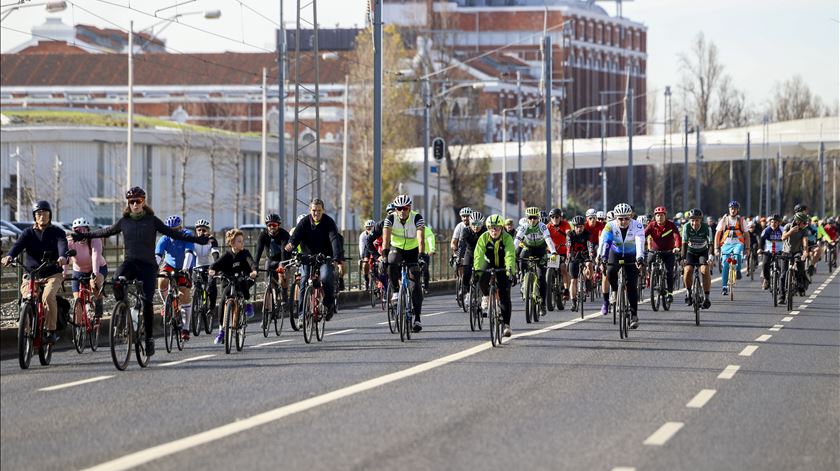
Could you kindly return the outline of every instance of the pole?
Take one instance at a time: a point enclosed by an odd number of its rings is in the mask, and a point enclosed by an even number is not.
[[[545,128],[546,150],[546,161],[545,165],[546,169],[545,192],[545,209],[551,208],[552,180],[551,125],[552,111],[551,102],[552,80],[552,59],[551,38],[547,34],[544,39],[545,82]],[[562,120],[561,122],[561,140],[562,138]],[[562,160],[562,149],[561,151],[561,162]],[[561,194],[562,192],[562,182],[561,184]],[[561,204],[562,202],[562,193],[561,195]]]
[[[55,154],[54,159],[54,197],[53,195],[54,212],[53,219],[60,221],[60,209],[61,181],[61,170],[62,162],[58,154]]]
[[[663,167],[664,167],[666,148],[671,131],[670,126],[670,107],[671,93],[670,86],[666,86],[664,94],[665,96],[665,103],[664,108],[665,120],[663,138]],[[667,186],[663,182],[663,197],[662,204],[665,204],[665,197],[666,187],[669,197],[668,207],[673,211],[673,180],[672,176],[673,164],[673,159],[672,148],[670,151],[670,161],[667,167]]]
[[[819,198],[820,212],[819,214],[821,218],[825,218],[825,179],[826,175],[825,168],[825,147],[824,142],[820,142],[819,153],[820,179],[820,187]]]
[[[776,183],[776,203],[777,213],[781,215],[782,212],[781,188],[783,177],[783,160],[782,162],[780,151],[777,151],[776,160],[777,160]]]
[[[606,211],[607,205],[607,176],[605,166],[605,144],[606,122],[606,111],[602,106],[601,113],[601,164],[602,196],[602,210]],[[601,95],[601,100],[603,103],[603,95]]]
[[[293,221],[295,216],[286,208],[286,199],[285,182],[286,178],[285,151],[285,97],[286,91],[285,66],[286,44],[286,35],[284,23],[283,4],[283,0],[279,0],[280,19],[278,44],[277,48],[278,60],[278,108],[279,112],[278,131],[278,143],[279,147],[278,152],[278,199],[278,208],[281,215],[285,213],[287,217],[287,221]]]
[[[267,70],[264,66],[262,69],[262,109],[261,148],[261,158],[260,181],[260,214],[264,217],[267,213],[266,189],[267,181],[266,175],[267,173]]]
[[[521,82],[521,75],[520,71],[517,71],[517,138],[518,172],[517,176],[518,180],[517,185],[517,203],[518,212],[517,223],[522,217],[522,188],[523,184],[522,155],[522,105]]]
[[[746,176],[747,180],[746,191],[746,210],[747,216],[752,216],[751,205],[752,197],[751,193],[752,181],[751,172],[752,174],[751,159],[751,137],[749,131],[747,134],[746,163],[747,167]]]
[[[768,117],[765,114],[764,120],[763,153],[763,157],[766,163],[766,167],[764,176],[765,194],[765,207],[767,214],[771,213],[771,183],[770,175],[772,167],[772,162],[768,160],[767,152],[769,146],[768,142],[769,138]]]
[[[836,185],[837,169],[837,159],[836,157],[832,159],[832,214],[837,215],[837,195],[836,191],[837,191]]]
[[[507,137],[507,118],[507,109],[502,109],[503,119],[503,150],[502,173],[502,209],[502,217],[506,219],[507,199],[507,155],[506,151]]]
[[[633,133],[634,129],[633,118],[633,114],[634,110],[633,101],[634,90],[631,86],[628,91],[627,108],[627,113],[628,125],[627,129],[628,137],[628,181],[627,196],[628,204],[633,205],[634,203],[634,179],[633,156]]]
[[[698,125],[695,131],[696,141],[695,150],[696,170],[695,189],[695,193],[696,207],[701,209],[701,182],[702,178],[701,157],[700,137],[701,129],[699,125]]]
[[[22,182],[21,165],[20,167],[21,160],[21,156],[20,152],[19,147],[17,147],[14,155],[16,159],[16,214],[15,218],[17,222],[23,221],[22,189]]]
[[[348,155],[349,133],[349,75],[345,75],[344,106],[344,123],[343,138],[342,161],[341,199],[340,227],[342,231],[347,229],[346,219],[347,193],[347,177]]]
[[[381,220],[381,207],[382,199],[381,193],[382,139],[381,131],[382,121],[381,111],[382,99],[382,0],[374,0],[374,77],[373,104],[374,108],[373,139],[373,220]]]
[[[430,84],[428,78],[422,81],[423,92],[424,133],[423,146],[424,146],[423,163],[423,189],[424,211],[424,215],[429,215],[429,191],[428,193],[429,157],[430,127],[430,109],[431,104],[430,89]]]
[[[437,182],[437,203],[436,214],[437,212],[436,219],[436,227],[440,230],[443,226],[442,227],[441,216],[441,180],[442,166],[438,163]]]
[[[570,193],[576,193],[576,178],[575,174],[576,168],[576,163],[575,142],[576,134],[575,117],[573,113],[572,117],[571,128],[571,139],[572,161],[572,171],[571,178],[572,182],[571,189]],[[562,135],[564,128],[562,120],[561,121],[560,129]],[[563,192],[562,185],[561,181],[561,193]],[[562,158],[561,160],[561,166],[562,164]],[[562,117],[562,110],[561,115]],[[562,204],[562,198],[561,201]]]
[[[131,20],[128,38],[128,96],[127,139],[126,181],[126,188],[131,188],[131,183],[132,158],[133,148],[133,126],[134,128],[133,91],[133,20]]]
[[[734,198],[734,160],[729,159],[729,164],[729,201],[732,201]]]
[[[688,163],[688,137],[689,133],[688,124],[688,118],[687,113],[684,117],[684,158],[683,181],[683,206],[688,209],[689,201],[689,197],[688,182],[689,178]]]

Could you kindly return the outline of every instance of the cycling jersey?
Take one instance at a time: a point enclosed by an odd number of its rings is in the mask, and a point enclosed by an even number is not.
[[[745,226],[743,217],[739,216],[731,217],[727,215],[721,218],[717,226],[717,231],[722,233],[720,241],[719,240],[721,246],[727,243],[736,243],[745,244]]]
[[[682,241],[680,235],[679,230],[672,221],[666,220],[664,224],[660,225],[655,221],[650,222],[645,229],[645,235],[649,237],[651,250],[656,251],[670,251],[681,246]]]
[[[549,232],[558,254],[565,254],[568,252],[567,245],[567,232],[571,231],[572,229],[570,225],[567,221],[561,221],[559,225],[549,224],[548,226]]]
[[[713,236],[710,228],[704,221],[696,231],[689,222],[682,226],[681,235],[683,245],[687,245],[687,249],[688,253],[696,254],[705,254],[709,249],[713,242]]]
[[[194,243],[180,240],[176,240],[164,234],[158,241],[156,245],[155,253],[164,258],[164,263],[168,266],[175,268],[190,268],[183,265],[188,252],[194,253]],[[182,230],[181,233],[187,236],[193,236],[190,230]]]
[[[555,247],[548,228],[541,221],[535,225],[527,224],[519,227],[514,243],[517,247],[522,242],[526,248],[544,248],[547,244],[551,252],[555,252],[556,248]]]
[[[460,239],[462,235],[463,231],[467,230],[467,224],[466,224],[462,221],[461,220],[454,228],[451,242],[453,242],[457,239]]]
[[[644,227],[638,221],[631,219],[627,229],[621,229],[618,221],[612,221],[607,223],[601,235],[599,244],[598,255],[602,257],[607,255],[607,250],[621,256],[635,256],[639,257],[643,256],[645,242]]]
[[[503,231],[498,239],[493,239],[487,230],[477,240],[473,254],[473,268],[476,270],[482,270],[487,267],[494,268],[505,268],[513,274],[516,274],[516,261],[514,240],[510,235]]]
[[[585,229],[591,236],[591,241],[593,245],[597,246],[599,242],[601,233],[606,224],[605,222],[595,220],[597,221],[591,224],[587,220],[584,225]]]
[[[827,224],[823,227],[823,228],[826,234],[826,236],[830,239],[829,242],[832,242],[837,240],[838,235],[837,231],[834,226]]]
[[[385,219],[384,227],[391,227],[391,246],[401,250],[411,250],[416,249],[420,246],[417,240],[417,232],[423,229],[425,225],[423,218],[418,212],[412,210],[404,221],[394,214],[390,215]]]
[[[761,246],[765,252],[781,252],[783,247],[782,234],[782,228],[780,227],[774,230],[768,225],[761,234],[760,239]]]
[[[483,225],[478,233],[471,229],[463,232],[459,241],[459,245],[458,252],[459,256],[469,258],[474,251],[477,243],[481,235],[488,231]]]
[[[196,267],[202,267],[211,265],[214,261],[214,254],[218,255],[219,253],[217,240],[212,236],[210,236],[210,242],[204,245],[194,244],[194,250],[196,257],[194,265]]]
[[[574,256],[579,254],[586,255],[593,253],[593,245],[591,241],[591,234],[586,230],[585,230],[579,234],[574,230],[567,231],[568,244],[569,242],[570,255]]]

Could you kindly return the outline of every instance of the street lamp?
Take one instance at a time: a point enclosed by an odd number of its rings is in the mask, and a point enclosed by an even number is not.
[[[33,3],[25,3],[25,0],[19,0],[16,4],[3,6],[9,6],[9,8],[2,12],[2,16],[0,16],[0,21],[4,20],[7,17],[13,12],[20,9],[39,6],[45,6],[45,10],[49,13],[56,13],[66,9],[66,1],[56,1]]]

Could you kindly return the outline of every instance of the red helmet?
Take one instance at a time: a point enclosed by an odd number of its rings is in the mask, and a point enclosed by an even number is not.
[[[667,212],[666,208],[663,206],[659,206],[661,207],[656,207],[654,211],[654,214],[660,214],[658,213],[666,214]]]

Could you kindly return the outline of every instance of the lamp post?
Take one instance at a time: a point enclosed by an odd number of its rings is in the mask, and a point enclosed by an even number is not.
[[[10,157],[15,159],[16,177],[16,211],[15,220],[19,222],[23,220],[22,201],[22,178],[20,162],[21,164],[21,156],[19,147],[15,147],[15,153],[9,155]]]

